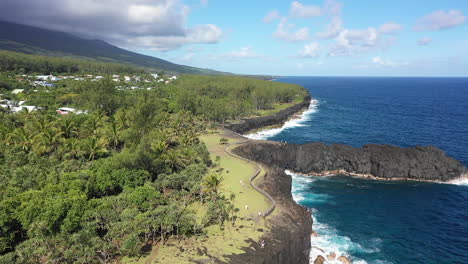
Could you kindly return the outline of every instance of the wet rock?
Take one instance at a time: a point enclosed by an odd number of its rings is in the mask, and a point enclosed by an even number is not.
[[[340,261],[344,264],[349,264],[352,262],[345,256],[341,256],[336,259]]]
[[[332,252],[328,255],[327,256],[328,261],[332,261],[335,260],[336,256],[336,253],[334,252]]]
[[[311,237],[317,237],[320,235],[316,232],[314,230],[311,234]]]
[[[323,256],[320,255],[314,260],[314,264],[324,264],[325,262],[325,258]]]

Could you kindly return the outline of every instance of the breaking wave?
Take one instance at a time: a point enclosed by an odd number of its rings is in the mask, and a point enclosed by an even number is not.
[[[311,99],[309,108],[301,114],[285,122],[282,127],[263,130],[258,131],[254,133],[244,135],[245,137],[256,140],[265,140],[275,136],[279,134],[283,131],[287,129],[297,127],[301,127],[305,125],[303,123],[309,120],[312,114],[318,111],[319,101],[315,99]]]

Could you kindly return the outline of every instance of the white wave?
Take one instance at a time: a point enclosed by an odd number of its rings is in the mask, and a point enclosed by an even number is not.
[[[324,223],[319,222],[316,217],[318,213],[318,209],[312,209],[313,229],[319,235],[316,237],[311,235],[311,242],[310,263],[313,263],[316,258],[321,255],[327,260],[326,263],[331,264],[342,264],[341,261],[335,260],[329,262],[326,256],[333,252],[336,254],[336,259],[340,256],[348,256],[354,263],[367,264],[365,260],[353,256],[352,253],[372,253],[380,251],[379,246],[383,241],[379,238],[372,239],[370,244],[373,246],[364,246],[351,240],[350,237],[338,235],[338,231],[332,227]],[[332,197],[326,194],[312,194],[308,187],[312,183],[317,180],[317,177],[306,176],[293,173],[288,170],[284,172],[292,177],[292,194],[295,201],[299,203],[307,199],[308,202],[321,203],[329,203]],[[382,263],[384,262],[374,261],[371,263]]]
[[[456,179],[446,182],[449,184],[459,185],[468,186],[468,177],[464,177],[462,178]]]
[[[311,114],[316,112],[319,105],[319,101],[315,99],[311,99],[309,108],[301,114],[285,122],[282,127],[263,130],[253,133],[244,135],[245,137],[256,140],[265,140],[275,136],[279,134],[283,131],[287,129],[296,127],[300,127],[304,126],[304,122],[309,121]]]

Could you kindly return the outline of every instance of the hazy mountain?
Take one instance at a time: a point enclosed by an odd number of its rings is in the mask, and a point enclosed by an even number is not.
[[[176,64],[157,58],[132,52],[112,45],[102,40],[93,40],[81,38],[68,33],[43,29],[35,27],[2,21],[0,21],[0,49],[33,54],[50,56],[79,58],[88,60],[130,64],[160,71],[183,73],[217,75],[226,73]]]

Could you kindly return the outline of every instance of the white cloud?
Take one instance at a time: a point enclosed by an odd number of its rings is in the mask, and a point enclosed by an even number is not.
[[[336,37],[343,29],[343,23],[341,18],[339,17],[333,17],[330,23],[326,25],[325,31],[316,33],[316,36],[319,38],[326,39],[330,39]]]
[[[381,26],[379,29],[379,33],[384,34],[393,34],[399,31],[403,28],[402,25],[393,22],[389,22],[382,25]]]
[[[208,0],[200,0],[200,3],[203,5],[207,5],[208,4]]]
[[[212,24],[189,26],[187,24],[190,8],[180,0],[140,0],[136,1],[120,0],[82,0],[78,1],[66,0],[15,0],[2,2],[0,12],[2,19],[9,21],[72,33],[84,37],[101,39],[120,46],[130,46],[134,49],[159,50],[171,50],[186,44],[197,43],[214,43],[219,42],[223,34],[220,28]]]
[[[294,25],[288,22],[287,18],[282,18],[279,23],[276,30],[273,34],[274,37],[288,42],[298,42],[307,40],[309,37],[309,29],[306,27],[304,27],[294,31]]]
[[[303,47],[299,54],[300,57],[309,58],[318,57],[319,55],[320,44],[317,42],[311,42]]]
[[[406,62],[397,62],[389,60],[383,59],[382,57],[378,56],[375,57],[373,57],[371,61],[372,61],[372,63],[378,66],[396,67],[400,66],[404,66],[410,64]]]
[[[179,59],[182,61],[191,61],[195,55],[196,54],[191,52],[186,54]]]
[[[424,37],[418,40],[418,44],[421,46],[425,46],[429,45],[432,41],[432,38],[428,37]]]
[[[466,16],[459,10],[451,10],[447,11],[439,10],[425,16],[418,21],[414,28],[415,31],[431,31],[442,30],[452,28],[462,24],[466,22]]]
[[[342,30],[339,34],[335,39],[335,44],[330,47],[329,56],[348,56],[353,55],[356,53],[366,52],[375,48],[379,45],[380,41],[379,35],[377,29],[370,27],[368,29],[362,30],[350,30],[346,29]]]
[[[290,11],[289,13],[291,17],[296,18],[307,18],[319,16],[322,14],[322,10],[319,6],[311,5],[305,5],[299,1],[295,1],[291,3]]]
[[[265,15],[264,19],[263,17],[263,22],[266,23],[270,23],[276,20],[281,18],[281,17],[280,13],[276,10],[273,10],[271,11]]]
[[[326,14],[332,17],[339,16],[341,16],[341,13],[343,8],[343,4],[334,0],[326,0],[324,6],[323,10],[324,9]]]
[[[327,0],[324,5],[323,9],[325,13],[329,18],[330,16],[331,21],[330,23],[326,25],[325,31],[321,32],[319,32],[315,35],[319,38],[326,39],[330,39],[338,36],[338,35],[343,29],[343,21],[341,17],[341,14],[343,6],[342,4],[334,0]]]
[[[183,45],[197,43],[216,43],[222,38],[223,34],[222,30],[215,25],[209,24],[204,25],[199,25],[187,30],[186,35],[176,36],[147,36],[135,37],[128,40],[128,43],[138,46],[145,47],[149,50],[156,51],[167,51],[178,48]]]
[[[239,49],[224,53],[220,54],[213,54],[208,57],[213,60],[228,59],[232,60],[243,59],[252,59],[256,58],[267,59],[267,57],[259,54],[256,52],[254,50],[251,46],[240,47]]]
[[[260,56],[253,51],[252,47],[248,46],[247,47],[243,47],[238,50],[232,51],[226,54],[226,57],[233,58],[254,58]]]

